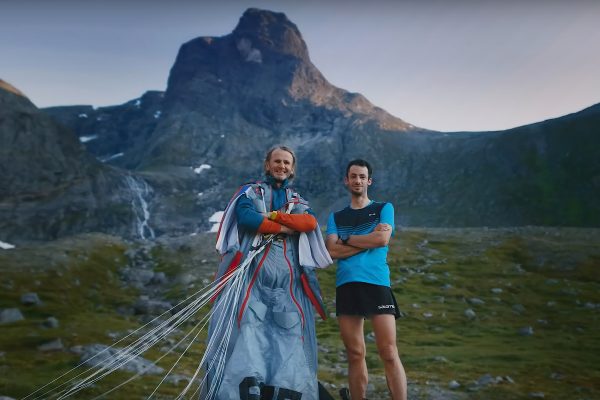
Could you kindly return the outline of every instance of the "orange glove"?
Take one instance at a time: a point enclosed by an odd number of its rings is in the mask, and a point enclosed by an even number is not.
[[[270,218],[276,222],[294,230],[300,232],[309,232],[314,230],[317,226],[317,220],[313,215],[309,214],[290,214],[279,212],[271,213]],[[271,217],[272,214],[275,218]]]
[[[261,224],[258,228],[258,232],[268,234],[275,234],[280,233],[281,229],[281,225],[279,223],[272,221],[267,218],[264,218]]]

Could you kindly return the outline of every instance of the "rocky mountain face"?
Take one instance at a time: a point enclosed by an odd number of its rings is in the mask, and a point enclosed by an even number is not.
[[[346,92],[329,84],[310,61],[306,46],[296,26],[282,14],[250,9],[243,16],[232,34],[217,38],[202,37],[190,41],[182,46],[170,74],[167,89],[161,104],[155,103],[151,109],[152,117],[158,123],[148,139],[146,132],[132,131],[122,125],[141,124],[130,111],[131,105],[141,101],[141,108],[147,103],[142,98],[111,109],[111,116],[103,109],[95,110],[108,116],[100,121],[91,109],[52,108],[44,110],[74,128],[80,137],[97,137],[87,146],[98,158],[104,159],[110,154],[123,154],[119,165],[134,168],[150,182],[156,194],[152,209],[152,219],[161,232],[188,233],[207,228],[208,217],[215,211],[223,209],[232,192],[244,181],[261,178],[262,159],[267,148],[277,143],[285,143],[295,148],[300,159],[298,185],[320,210],[342,195],[340,168],[347,161],[345,151],[340,151],[346,136],[355,131],[357,137],[372,130],[394,133],[420,130],[372,105],[361,95]],[[119,137],[115,125],[121,126],[122,135],[134,141],[123,140],[117,148],[114,139]],[[99,150],[105,137],[111,147],[111,151]],[[195,173],[201,165],[212,167]],[[338,177],[334,186],[331,180],[333,176]],[[77,117],[84,112],[89,118]],[[327,196],[332,190],[337,196]]]
[[[480,225],[501,226],[536,225],[575,226],[598,226],[600,222],[600,159],[598,155],[599,138],[597,132],[600,125],[600,104],[568,116],[505,131],[443,136],[428,155],[434,165],[424,170],[423,182],[406,183],[407,196],[399,196],[399,203],[415,211],[414,216],[425,215],[433,210],[444,216],[440,221],[443,226]],[[410,199],[424,193],[429,193],[422,203],[413,208]]]
[[[43,110],[65,125],[73,129],[78,135],[81,142],[85,144],[85,147],[101,161],[113,165],[129,169],[135,168],[141,161],[135,157],[141,153],[143,147],[156,126],[161,115],[161,109],[164,93],[157,91],[148,91],[139,98],[118,106],[95,108],[87,105],[60,107],[51,107]],[[128,157],[123,157],[126,151]]]
[[[21,93],[5,82],[1,82],[0,89],[0,230],[3,240],[13,241],[50,239],[82,231],[98,230],[131,236],[136,234],[138,227],[137,220],[142,208],[134,206],[139,196],[133,188],[143,185],[143,181],[126,171],[120,171],[102,164],[89,154],[71,131],[37,108]]]
[[[84,106],[51,108],[43,110],[74,130],[91,153],[103,162],[133,170],[150,184],[154,194],[149,203],[149,222],[159,234],[179,235],[209,229],[208,217],[225,206],[230,196],[240,183],[261,178],[263,153],[274,144],[285,144],[295,149],[298,157],[298,173],[294,185],[310,200],[320,219],[324,220],[330,210],[344,206],[348,200],[342,182],[345,165],[352,158],[360,157],[371,161],[375,171],[370,197],[394,202],[399,224],[417,226],[478,226],[545,225],[600,226],[600,159],[597,155],[600,105],[569,116],[501,132],[451,133],[435,132],[413,126],[373,105],[360,94],[350,93],[330,84],[310,61],[307,47],[297,27],[281,13],[250,9],[244,13],[233,33],[222,37],[200,37],[183,44],[170,72],[166,93],[150,92],[123,105],[95,109]]]

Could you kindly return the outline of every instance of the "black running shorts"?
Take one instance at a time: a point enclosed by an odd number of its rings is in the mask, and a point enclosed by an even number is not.
[[[400,317],[400,311],[398,308],[396,300],[390,287],[360,282],[351,282],[342,285],[336,288],[336,315],[346,315],[363,316],[365,319],[378,314],[389,314],[394,315],[396,319]]]

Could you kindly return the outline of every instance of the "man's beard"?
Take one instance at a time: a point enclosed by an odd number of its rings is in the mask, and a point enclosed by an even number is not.
[[[350,188],[350,191],[351,195],[359,197],[363,195],[364,193],[364,188],[360,187],[361,188]]]

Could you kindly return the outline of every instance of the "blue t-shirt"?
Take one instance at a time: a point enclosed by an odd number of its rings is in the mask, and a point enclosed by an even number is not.
[[[379,223],[386,223],[392,226],[392,235],[395,231],[394,224],[394,209],[392,203],[373,202],[361,209],[353,209],[349,206],[335,213],[329,215],[326,234],[336,234],[341,237],[352,235],[365,235],[371,233]],[[338,267],[336,271],[336,287],[351,282],[363,282],[390,287],[390,274],[387,260],[388,246],[378,247],[379,248],[367,249],[346,259],[338,259]]]

